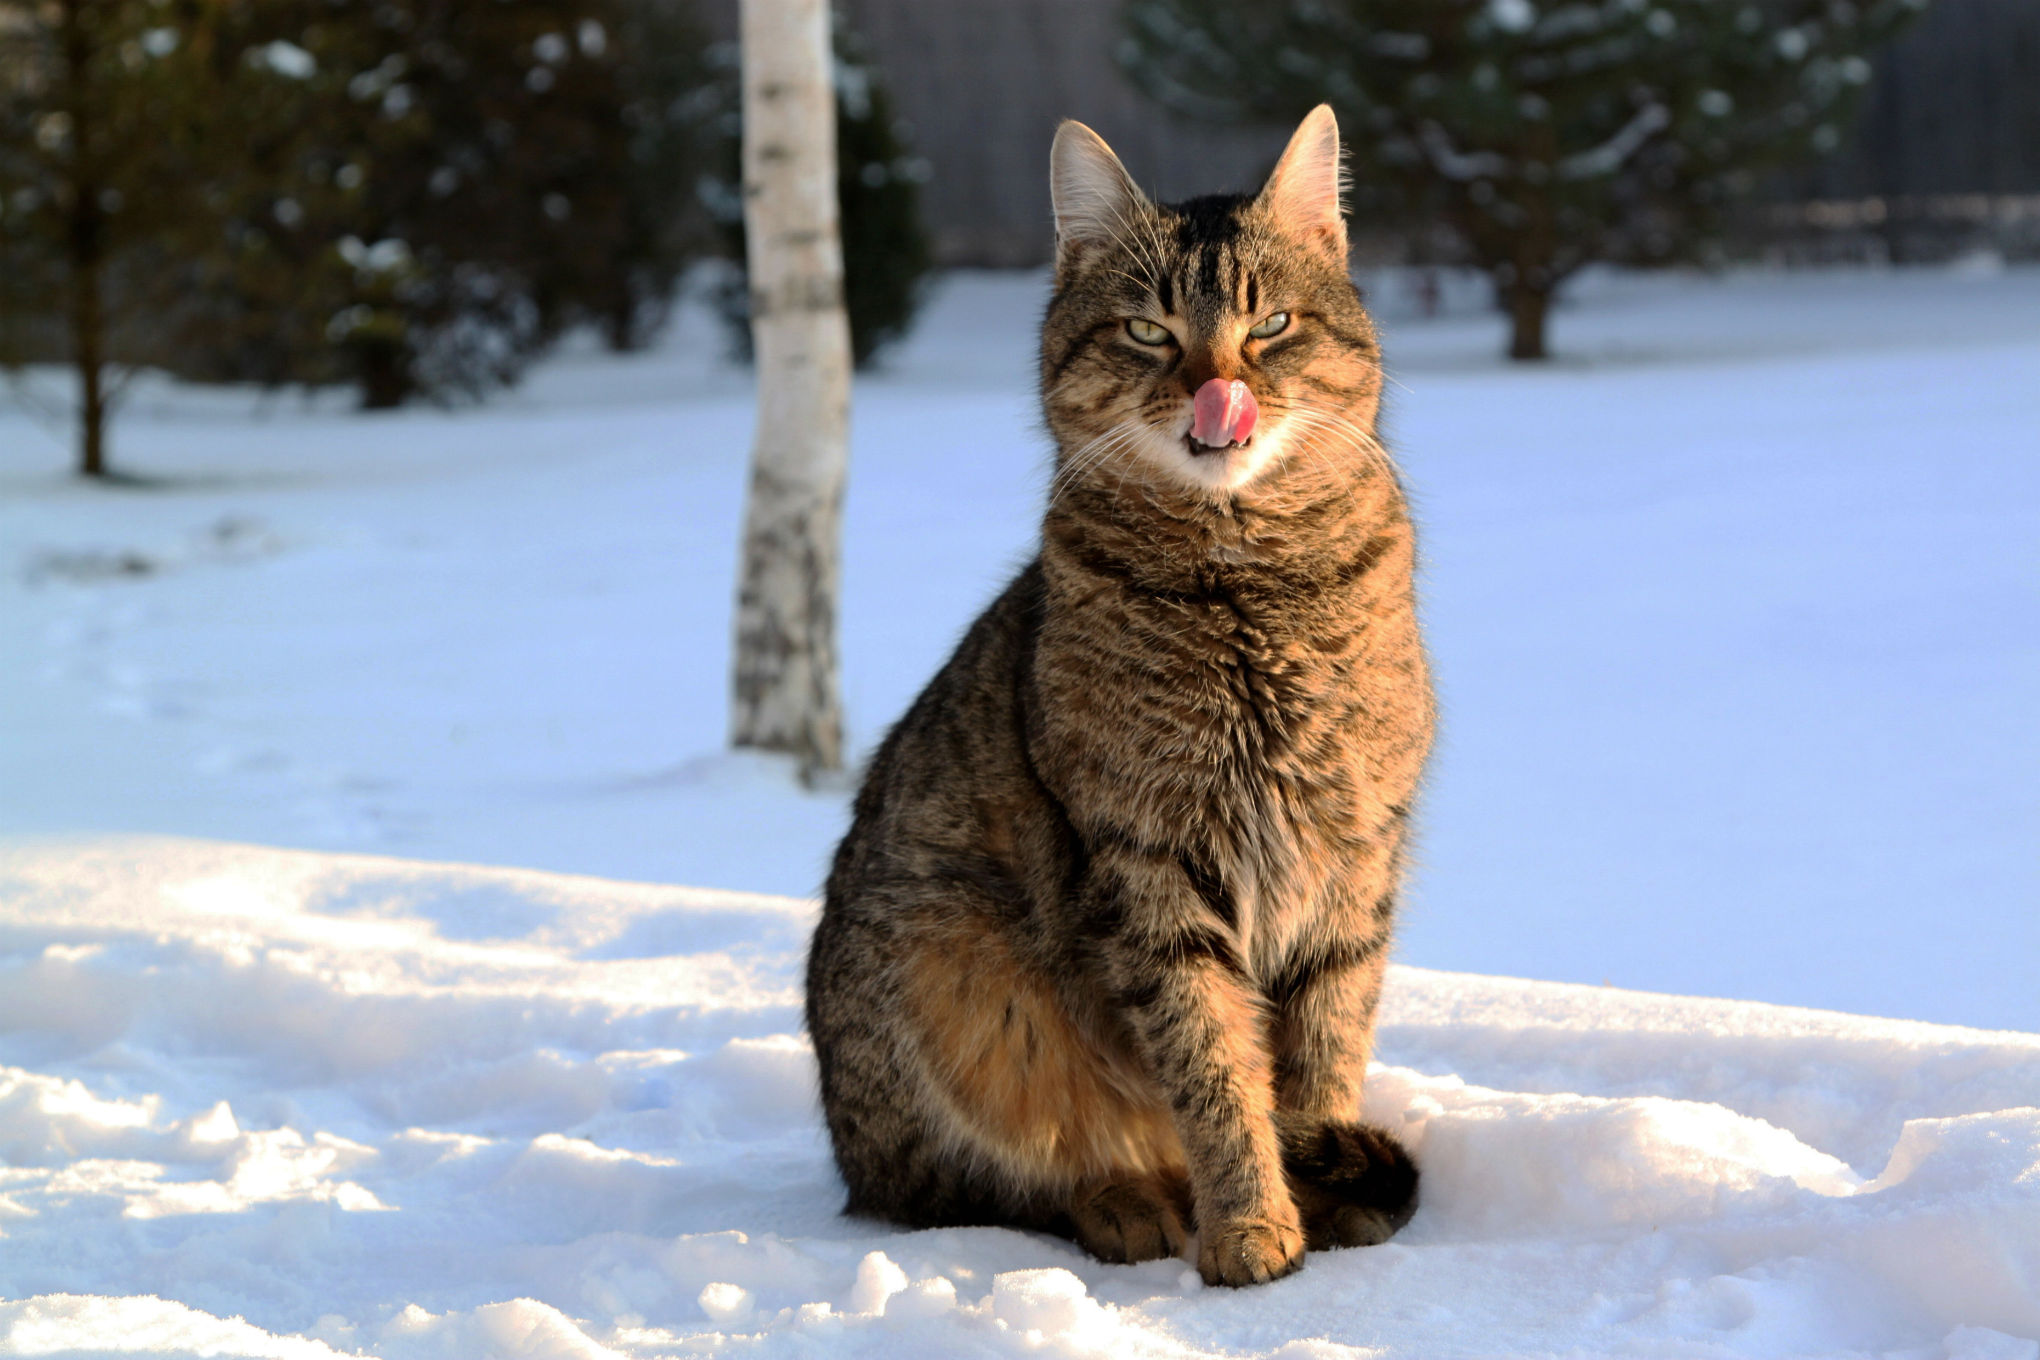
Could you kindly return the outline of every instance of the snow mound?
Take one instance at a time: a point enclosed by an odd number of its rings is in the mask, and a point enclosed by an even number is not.
[[[0,861],[0,1355],[636,1358],[724,1354],[1373,1357],[1394,1355],[1899,1356],[1928,1360],[2037,1360],[2040,1351],[2040,1036],[1409,969],[1393,972],[1368,1114],[1407,1138],[1426,1170],[1422,1209],[1384,1248],[1315,1254],[1293,1278],[1255,1291],[1206,1290],[1182,1260],[1107,1267],[1052,1239],[993,1229],[907,1233],[842,1218],[799,1017],[798,968],[813,905],[791,899],[189,841],[102,838],[13,842]]]

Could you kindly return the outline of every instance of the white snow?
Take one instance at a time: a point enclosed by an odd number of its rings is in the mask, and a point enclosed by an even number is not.
[[[106,836],[16,840],[0,870],[0,1296],[0,1354],[503,1356],[847,1355],[1839,1355],[2032,1357],[2040,1305],[2040,1036],[1400,968],[1393,975],[1368,1113],[1409,1140],[1426,1169],[1423,1208],[1389,1247],[1313,1255],[1295,1279],[1256,1291],[1205,1290],[1182,1260],[1110,1268],[1052,1239],[995,1230],[906,1233],[845,1219],[813,1100],[811,1051],[798,1034],[798,962],[813,906],[800,900],[196,841]]]
[[[1883,1356],[1922,1360],[2040,1360],[2040,1036],[2040,897],[2035,530],[2040,528],[2040,271],[1586,278],[1555,326],[1561,361],[1534,372],[1497,363],[1495,325],[1449,277],[1445,320],[1416,321],[1397,278],[1376,280],[1397,382],[1390,421],[1426,530],[1425,609],[1446,711],[1410,909],[1369,1108],[1414,1144],[1426,1170],[1424,1207],[1390,1246],[1314,1257],[1295,1279],[1245,1294],[1205,1290],[1183,1262],[1105,1268],[1062,1243],[999,1230],[909,1234],[840,1219],[798,1016],[797,963],[848,786],[803,794],[780,762],[722,752],[729,610],[749,399],[698,313],[653,355],[566,354],[492,406],[383,415],[142,380],[115,430],[114,459],[148,486],[81,488],[23,405],[0,402],[0,1152],[0,1354],[447,1357],[762,1354]],[[852,744],[868,748],[1027,549],[1044,469],[1029,387],[1038,277],[959,277],[891,370],[859,385],[847,536],[844,666]]]

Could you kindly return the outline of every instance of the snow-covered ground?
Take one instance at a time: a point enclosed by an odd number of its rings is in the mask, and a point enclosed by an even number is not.
[[[144,484],[101,489],[68,481],[63,444],[0,396],[0,1295],[0,1354],[638,1356],[698,1353],[1859,1356],[2007,1360],[2040,1354],[2040,1039],[1912,1022],[2040,1031],[2040,270],[1586,279],[1555,327],[1561,361],[1535,371],[1498,364],[1491,317],[1411,318],[1392,278],[1379,290],[1397,382],[1390,421],[1426,530],[1425,611],[1446,711],[1419,872],[1370,1106],[1421,1149],[1425,1207],[1394,1245],[1315,1258],[1297,1278],[1245,1295],[1201,1290],[1177,1265],[1104,1268],[1049,1240],[998,1232],[901,1235],[838,1219],[793,989],[808,910],[810,895],[845,814],[845,789],[800,792],[781,763],[723,753],[729,610],[749,397],[698,314],[653,355],[566,354],[486,408],[382,415],[143,381],[115,430],[115,460]],[[859,384],[846,548],[845,683],[853,743],[869,746],[1029,547],[1046,457],[1029,396],[1038,277],[958,277],[889,371]]]
[[[1422,1209],[1390,1246],[1313,1255],[1296,1278],[1253,1291],[1206,1290],[1183,1261],[1107,1267],[1054,1240],[999,1229],[905,1233],[841,1218],[799,1025],[798,962],[813,908],[795,899],[185,841],[43,840],[0,853],[0,1032],[0,1354],[581,1359],[690,1355],[1446,1357],[1450,1356],[1883,1357],[1887,1360],[2034,1360],[2040,1322],[2040,1037],[1404,968],[1394,974],[1368,1112],[1407,1138],[1426,1169]]]
[[[2040,549],[2040,270],[1588,279],[1555,326],[1561,361],[1536,371],[1499,363],[1492,316],[1407,321],[1393,279],[1380,289],[1396,386],[1390,418],[1425,529],[1425,609],[1445,709],[1403,959],[1434,966],[2040,1031]],[[115,458],[151,487],[83,488],[64,478],[65,447],[15,408],[0,419],[0,829],[171,833],[806,895],[818,886],[847,796],[798,793],[781,766],[724,754],[730,606],[749,418],[747,382],[715,361],[717,336],[697,312],[661,352],[624,361],[587,353],[549,363],[525,388],[481,409],[362,417],[334,406],[144,385],[115,429]],[[1038,276],[954,279],[892,370],[859,384],[846,534],[844,676],[853,745],[875,741],[1030,547],[1046,457],[1030,390]]]

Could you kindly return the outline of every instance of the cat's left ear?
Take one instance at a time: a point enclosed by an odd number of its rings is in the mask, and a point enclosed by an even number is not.
[[[1303,119],[1258,197],[1282,229],[1329,253],[1342,267],[1347,257],[1347,239],[1341,205],[1343,178],[1338,128],[1331,106],[1321,103]]]

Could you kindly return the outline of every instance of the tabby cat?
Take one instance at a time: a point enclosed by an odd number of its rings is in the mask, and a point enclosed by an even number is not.
[[[1374,330],[1347,273],[1336,121],[1323,106],[1307,116],[1260,194],[1150,203],[1103,141],[1081,123],[1063,123],[1051,152],[1058,257],[1039,370],[1047,423],[1060,449],[1037,556],[982,616],[875,755],[833,865],[809,963],[807,1017],[820,1062],[823,1105],[852,1211],[918,1226],[1008,1224],[1065,1234],[1109,1262],[1189,1252],[1206,1281],[1239,1286],[1285,1276],[1311,1249],[1382,1242],[1413,1212],[1418,1174],[1401,1145],[1358,1119],[1411,801],[1431,738],[1433,707],[1412,599],[1413,532],[1396,474],[1374,432],[1382,379]]]

